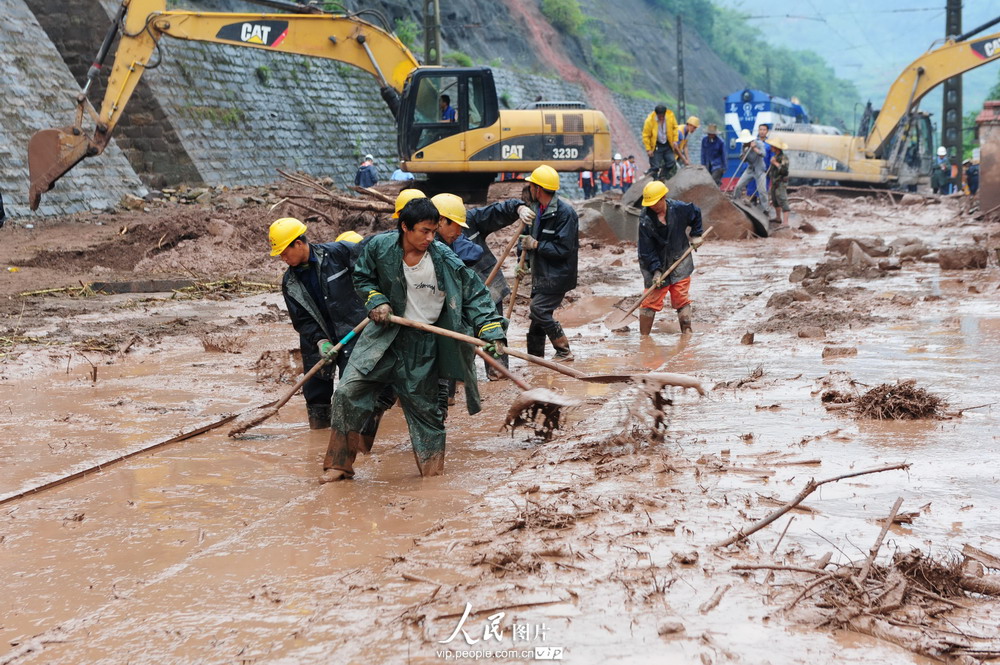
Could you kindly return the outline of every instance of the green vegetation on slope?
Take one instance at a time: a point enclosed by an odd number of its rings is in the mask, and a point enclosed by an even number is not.
[[[745,78],[750,86],[783,97],[798,97],[809,109],[814,121],[833,125],[853,131],[855,123],[855,105],[861,97],[853,83],[836,77],[835,73],[822,57],[811,51],[786,49],[769,45],[763,33],[748,23],[740,12],[715,5],[711,0],[645,0],[650,6],[664,13],[663,23],[667,31],[672,31],[676,14],[683,16],[685,28],[699,33],[720,58]],[[564,34],[579,39],[591,53],[593,73],[612,90],[622,93],[650,97],[651,92],[633,89],[634,60],[629,53],[604,39],[597,21],[584,15],[578,0],[541,0],[542,12],[554,26]]]

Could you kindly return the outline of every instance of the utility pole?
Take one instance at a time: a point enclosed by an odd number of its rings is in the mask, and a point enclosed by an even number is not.
[[[442,65],[440,26],[440,11],[439,0],[424,0],[424,65]]]
[[[678,78],[678,103],[679,123],[684,123],[687,117],[685,98],[683,51],[683,28],[682,17],[679,13],[676,18],[677,46],[677,53],[676,57]]]
[[[960,75],[945,80],[943,88],[943,105],[941,125],[941,144],[947,149],[953,164],[960,164],[963,158],[962,107],[962,79]],[[954,38],[962,34],[962,0],[947,0],[946,9],[946,38]]]

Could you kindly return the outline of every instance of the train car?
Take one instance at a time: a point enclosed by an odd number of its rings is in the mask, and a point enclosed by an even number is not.
[[[771,130],[789,130],[796,126],[809,123],[808,111],[795,98],[789,99],[773,96],[763,91],[751,89],[746,89],[732,93],[725,98],[725,136],[727,156],[727,164],[723,179],[723,188],[732,187],[739,176],[737,170],[740,164],[741,145],[735,141],[742,129],[748,129],[753,136],[757,135],[758,127],[762,124],[768,125]]]

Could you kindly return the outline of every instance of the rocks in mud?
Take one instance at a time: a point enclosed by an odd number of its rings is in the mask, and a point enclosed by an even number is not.
[[[673,635],[682,633],[686,630],[684,625],[679,619],[667,619],[660,623],[657,629],[658,635],[663,636]]]
[[[594,240],[608,244],[617,244],[620,239],[601,212],[589,207],[583,207],[578,211],[579,225],[579,234],[580,238]]]
[[[878,262],[862,248],[856,241],[852,241],[849,245],[846,255],[848,265],[855,266],[877,266]]]
[[[816,326],[806,326],[798,330],[798,337],[808,339],[821,339],[826,337],[826,332],[822,327]]]
[[[777,293],[771,296],[766,306],[769,308],[783,308],[788,306],[795,302],[805,302],[813,299],[813,296],[803,289],[799,288]]]
[[[797,228],[801,231],[808,234],[814,234],[818,232],[818,229],[812,224],[807,221],[802,221]]]
[[[855,356],[859,353],[856,347],[840,347],[831,346],[823,348],[822,357],[823,359],[830,358]]]
[[[911,193],[906,193],[900,198],[899,203],[902,205],[907,206],[920,205],[924,203],[925,199],[921,196],[917,194]]]
[[[790,283],[797,283],[801,282],[805,279],[812,277],[813,273],[810,267],[803,265],[795,265],[788,278]]]
[[[755,334],[749,331],[742,336],[740,344],[745,345],[750,345],[754,344]]]
[[[938,251],[938,262],[942,270],[957,270],[986,269],[988,262],[988,254],[985,248],[970,246],[950,249],[942,249]]]
[[[849,256],[849,252],[851,248],[852,244],[856,244],[862,251],[870,257],[888,257],[892,250],[881,238],[873,239],[844,237],[834,234],[829,240],[826,249],[827,252]]]

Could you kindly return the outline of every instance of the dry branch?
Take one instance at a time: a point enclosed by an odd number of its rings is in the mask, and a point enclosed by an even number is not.
[[[806,497],[822,485],[848,478],[893,470],[905,470],[910,468],[910,463],[901,463],[878,468],[845,474],[820,481],[810,480],[803,489],[796,497],[774,512],[745,529],[741,529],[731,537],[712,546],[715,547],[725,547],[745,538],[770,524],[802,502]]]
[[[871,569],[872,564],[891,525],[902,503],[903,497],[898,497],[889,515],[885,520],[882,528],[874,544],[870,550],[869,554],[858,575],[855,580],[859,586],[865,581]]]

